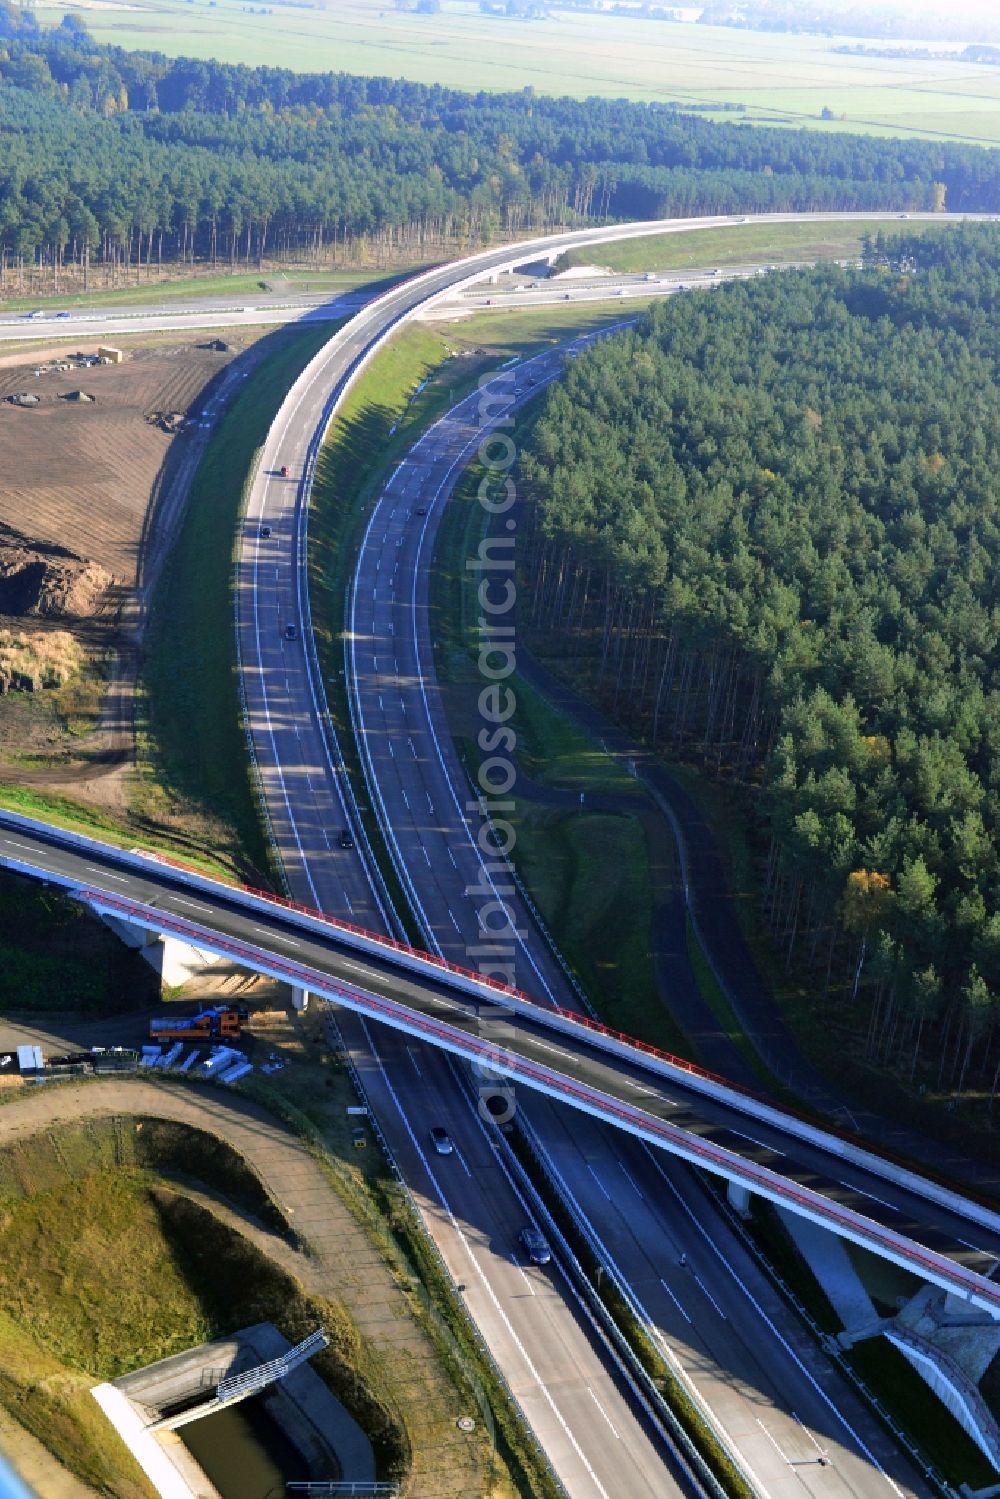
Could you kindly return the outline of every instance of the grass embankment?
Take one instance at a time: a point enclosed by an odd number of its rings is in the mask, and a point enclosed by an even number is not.
[[[0,1152],[0,1353],[0,1396],[17,1420],[98,1493],[128,1499],[152,1493],[122,1444],[111,1433],[88,1391],[93,1384],[257,1321],[271,1320],[293,1342],[320,1324],[331,1334],[331,1348],[313,1364],[368,1431],[387,1477],[405,1470],[406,1439],[381,1394],[353,1327],[341,1308],[305,1293],[296,1281],[206,1209],[158,1181],[160,1171],[220,1190],[237,1207],[279,1228],[284,1223],[250,1170],[227,1146],[196,1131],[150,1119],[95,1119],[40,1135]]]
[[[513,862],[560,948],[605,1023],[672,1051],[690,1055],[691,1047],[664,1008],[657,992],[653,962],[655,879],[668,886],[678,873],[666,854],[654,874],[647,820],[655,814],[640,785],[614,757],[521,679],[510,680],[518,704],[509,725],[517,735],[516,760],[520,775],[515,791]],[[478,696],[483,683],[476,664],[477,579],[465,567],[466,559],[476,555],[486,514],[476,498],[483,473],[477,464],[461,479],[448,505],[436,545],[432,597],[437,669],[459,751],[473,779],[482,757],[476,741]]]
[[[137,728],[137,752],[141,772],[135,801],[138,813],[149,822],[193,826],[205,847],[223,862],[260,872],[271,868],[271,856],[256,800],[241,711],[233,616],[233,581],[239,519],[246,485],[258,450],[289,386],[306,363],[331,336],[332,326],[285,329],[273,336],[272,349],[228,409],[196,472],[184,521],[157,586],[150,613]]]
[[[81,1015],[104,1014],[156,1004],[157,979],[149,965],[96,921],[77,903],[53,889],[6,874],[0,880],[0,1012],[73,1012]]]
[[[398,911],[406,913],[406,904],[369,803],[351,730],[343,670],[344,608],[359,541],[367,513],[393,468],[426,429],[474,387],[482,374],[569,336],[620,320],[620,308],[512,310],[472,324],[467,321],[406,324],[384,347],[353,386],[332,426],[317,466],[310,517],[309,574],[314,631],[334,723],[368,835]]]
[[[991,1465],[901,1353],[882,1336],[857,1343],[842,1356],[844,1362],[855,1371],[882,1407],[910,1437],[926,1459],[955,1488],[966,1482],[974,1488],[995,1482],[996,1476]],[[755,1197],[751,1204],[752,1217],[747,1227],[763,1258],[775,1270],[823,1333],[835,1336],[844,1327],[815,1276],[793,1242],[773,1206]],[[895,1306],[875,1304],[881,1315],[890,1316],[897,1310]]]
[[[126,848],[142,844],[176,854],[213,877],[270,870],[270,858],[251,779],[239,701],[232,605],[233,560],[244,480],[285,389],[332,330],[315,326],[272,334],[274,351],[250,378],[212,438],[193,483],[189,506],[154,599],[146,642],[145,691],[137,716],[137,750],[141,768],[130,816],[117,819],[65,795],[18,785],[0,785],[0,806]],[[4,969],[3,1001],[14,1009],[112,1009],[147,993],[146,972],[139,961],[89,927],[60,896],[41,895],[15,880],[0,879],[0,956]]]
[[[48,289],[29,294],[0,296],[0,305],[6,313],[32,309],[170,305],[172,301],[212,297],[228,297],[254,305],[254,298],[277,293],[327,293],[331,297],[366,287],[373,295],[399,278],[382,270],[276,270],[217,274],[199,267],[192,271],[168,266],[163,277],[130,279],[128,284],[106,287],[100,285],[101,270],[91,271],[91,287],[84,292],[81,281],[66,279],[62,291]],[[412,274],[415,268],[408,266],[398,276]],[[13,279],[8,272],[8,293]]]
[[[569,251],[559,258],[556,270],[595,264],[623,273],[717,267],[724,268],[762,262],[779,265],[803,261],[858,258],[862,253],[862,236],[880,231],[899,232],[898,215],[887,215],[884,219],[806,223],[736,223],[712,229],[662,233]],[[907,233],[944,232],[947,227],[917,221],[907,225]]]

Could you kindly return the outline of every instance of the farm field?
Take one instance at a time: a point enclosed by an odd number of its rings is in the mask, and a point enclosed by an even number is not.
[[[1000,143],[1000,71],[950,60],[929,61],[846,56],[832,50],[845,38],[773,34],[558,11],[541,21],[485,16],[471,0],[446,0],[437,16],[395,11],[378,0],[338,0],[337,5],[246,7],[241,0],[106,0],[94,5],[80,4],[94,38],[122,46],[255,65],[278,65],[304,72],[329,70],[407,78],[421,82],[497,90],[533,87],[540,92],[584,97],[593,95],[719,107],[718,117],[832,130]],[[42,0],[37,9],[43,23],[56,22],[62,15],[60,0]],[[738,104],[746,113],[729,113]]]
[[[880,220],[843,221],[812,224],[733,224],[711,230],[657,234],[566,253],[558,263],[557,270],[593,263],[621,273],[658,270],[740,266],[763,259],[779,264],[824,259],[851,259],[861,254],[864,234],[891,233],[946,233],[948,224],[900,223],[898,214]]]
[[[173,433],[236,356],[241,345],[209,350],[205,335],[148,334],[117,341],[127,357],[121,365],[83,367],[67,360],[67,345],[22,347],[0,357],[0,444],[17,457],[0,475],[0,780],[65,788],[116,815],[126,813],[134,682],[142,615],[136,610],[137,567],[142,556],[144,584],[155,578],[174,524],[185,475],[201,434],[195,429],[175,449]],[[80,352],[94,354],[98,340],[83,333]],[[253,343],[260,330],[244,330],[239,344]]]
[[[2,358],[0,368],[0,444],[18,454],[18,461],[0,471],[0,531],[13,531],[34,541],[58,545],[105,568],[118,582],[128,585],[134,581],[139,540],[152,486],[172,438],[146,418],[154,411],[185,413],[205,385],[227,364],[233,355],[196,348],[194,340],[179,343],[175,335],[169,342],[134,348],[122,365],[49,372],[35,379],[34,371],[52,360],[65,361],[67,348],[31,349]],[[5,403],[8,396],[22,392],[39,396],[40,405],[27,411]],[[77,405],[64,398],[82,388],[94,401]],[[99,340],[82,335],[82,349],[91,354]]]

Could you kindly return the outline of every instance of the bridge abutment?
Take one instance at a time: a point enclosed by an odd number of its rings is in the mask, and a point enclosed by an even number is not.
[[[101,920],[129,947],[137,951],[159,976],[163,988],[171,989],[181,987],[194,977],[219,961],[218,956],[172,936],[165,936],[138,923],[132,923],[104,912],[98,912]]]

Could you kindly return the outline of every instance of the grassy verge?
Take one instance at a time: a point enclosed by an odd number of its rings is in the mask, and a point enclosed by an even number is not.
[[[569,251],[559,259],[557,270],[579,265],[597,264],[625,274],[653,270],[685,270],[710,266],[728,267],[763,261],[778,265],[801,260],[857,258],[862,252],[862,236],[884,230],[899,231],[898,215],[888,215],[883,219],[816,223],[734,224],[711,229],[659,234]],[[907,225],[907,233],[942,232],[947,227],[917,222]]]
[[[327,292],[332,296],[366,287],[374,294],[421,267],[408,267],[396,276],[373,270],[296,270],[217,274],[201,271],[171,274],[169,267],[165,277],[114,288],[91,287],[87,292],[75,283],[71,289],[58,292],[50,290],[31,295],[5,297],[0,303],[7,312],[35,309],[168,304],[181,299],[228,296],[251,299],[287,289],[299,293]]]
[[[147,821],[169,823],[179,820],[196,827],[204,845],[220,860],[257,871],[269,870],[271,858],[253,787],[240,704],[233,620],[233,566],[243,494],[258,449],[289,385],[331,334],[331,326],[286,330],[273,336],[272,349],[228,409],[196,473],[184,521],[155,592],[145,644],[146,656],[137,726],[137,750],[141,771],[136,797],[137,810]]]
[[[341,1306],[307,1294],[293,1278],[207,1209],[160,1185],[159,1172],[203,1182],[278,1230],[286,1226],[251,1169],[222,1142],[161,1120],[96,1118],[40,1134],[0,1153],[0,1203],[5,1227],[0,1250],[0,1399],[61,1461],[99,1493],[129,1498],[151,1494],[126,1452],[110,1435],[89,1393],[90,1385],[258,1321],[272,1321],[293,1343],[320,1324],[331,1334],[331,1348],[313,1365],[360,1422],[374,1444],[382,1477],[403,1477],[409,1459],[405,1433],[379,1370]]]
[[[857,1373],[882,1407],[910,1437],[928,1462],[952,1484],[969,1483],[973,1488],[996,1481],[992,1466],[900,1352],[882,1337],[858,1343],[843,1355],[844,1361]],[[763,1259],[774,1270],[824,1333],[836,1334],[843,1326],[811,1268],[797,1249],[771,1205],[755,1197],[748,1229]]]
[[[39,1013],[72,1011],[81,1015],[109,1014],[152,1005],[156,1002],[156,979],[153,970],[75,902],[57,890],[16,875],[0,876],[0,970],[3,974],[0,1013],[21,1012]]]
[[[786,1092],[765,1066],[743,1029],[726,995],[719,984],[705,954],[689,916],[685,922],[688,957],[700,992],[712,1011],[721,1029],[733,1043],[750,1066],[773,1095],[779,1095]]]
[[[689,766],[668,761],[669,772],[680,781],[705,818],[721,848],[729,871],[734,909],[744,941],[797,1045],[821,1075],[831,1076],[831,1057],[836,1057],[835,1085],[849,1098],[881,1115],[894,1119],[988,1159],[998,1159],[995,1113],[988,1094],[967,1097],[957,1103],[949,1089],[938,1089],[933,1075],[910,1077],[908,1054],[895,1063],[873,1062],[864,1055],[865,1014],[869,999],[864,989],[856,1005],[842,992],[834,992],[824,1001],[818,996],[815,975],[793,963],[789,970],[763,916],[763,854],[753,846],[753,808],[749,797],[733,786],[716,782]],[[776,1094],[793,1098],[784,1085],[771,1081]]]
[[[332,426],[317,467],[310,516],[309,578],[315,636],[334,724],[368,836],[396,907],[417,936],[367,794],[352,731],[343,671],[344,610],[358,543],[367,514],[387,476],[423,432],[475,386],[483,373],[572,335],[620,319],[620,310],[606,308],[517,310],[483,320],[407,324],[381,351],[354,385]]]
[[[517,706],[509,725],[517,735],[516,760],[521,774],[511,821],[516,837],[512,855],[516,868],[560,948],[605,1022],[671,1051],[687,1053],[690,1048],[658,998],[653,963],[654,880],[643,813],[649,805],[639,784],[616,759],[521,679],[511,678]],[[460,481],[445,513],[435,549],[432,595],[436,665],[453,734],[466,767],[474,780],[481,756],[476,741],[478,692],[483,684],[475,665],[477,602],[464,560],[476,554],[485,513],[476,498],[482,474],[476,465]]]

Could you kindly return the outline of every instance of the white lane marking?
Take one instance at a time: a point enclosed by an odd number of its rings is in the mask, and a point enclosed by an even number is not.
[[[375,1045],[366,1019],[362,1016],[360,1021],[388,1092],[413,1146],[421,1160],[452,1227],[467,1254],[480,1283],[514,1343],[541,1397],[545,1400],[587,1472],[599,1494],[605,1499],[611,1499],[573,1433],[508,1317],[458,1221],[415,1135],[398,1097],[390,1082],[379,1052]]]
[[[201,912],[212,914],[211,908],[194,901],[174,895],[171,898],[174,904],[180,904]]]
[[[758,1139],[743,1132],[737,1131],[731,1132],[739,1138],[744,1139],[752,1143],[774,1155],[779,1157],[784,1154],[772,1145],[763,1142]]]
[[[613,1435],[618,1440],[620,1440],[620,1435],[592,1388],[588,1384],[587,1389],[588,1393],[602,1415]]]
[[[434,806],[431,798],[429,794],[425,792],[426,797],[428,805],[428,810],[431,816],[434,814]]]
[[[418,1077],[422,1077],[423,1075],[413,1053],[412,1048],[408,1047],[406,1049],[411,1063]]]
[[[670,1287],[665,1280],[661,1278],[660,1283],[680,1313],[689,1324],[692,1324],[692,1319]]]
[[[129,877],[111,872],[104,869],[100,866],[90,865],[86,865],[88,869],[100,875],[103,879],[112,880],[118,882],[129,883]]]
[[[899,1208],[887,1202],[883,1199],[870,1192],[865,1191],[853,1184],[838,1180],[838,1184],[844,1187],[851,1192],[864,1197],[874,1202],[878,1203],[898,1217],[900,1213]]]
[[[409,803],[407,795],[405,789],[401,788],[401,794],[408,811],[409,809]]]
[[[562,1048],[558,1047],[546,1042],[536,1041],[533,1040],[533,1044],[539,1048],[570,1059],[575,1060],[574,1055]]]
[[[457,869],[458,865],[453,851],[450,847],[448,850],[449,857],[454,867]]]
[[[610,1194],[591,1164],[587,1162],[587,1169],[598,1185],[601,1191],[610,1203],[613,1200]]]
[[[728,1317],[716,1299],[712,1294],[696,1271],[692,1269],[693,1277],[701,1290],[706,1297],[711,1303],[722,1320],[728,1320]]]
[[[792,1410],[791,1413],[793,1419],[805,1435],[816,1449],[820,1456],[825,1457],[828,1455],[826,1449],[822,1448],[817,1441],[815,1436],[808,1426],[803,1422],[796,1411]]]
[[[775,1438],[758,1415],[755,1419],[760,1428],[785,1464],[789,1466],[789,1460]]]
[[[645,1200],[643,1194],[635,1180],[621,1161],[618,1162],[619,1167],[626,1179],[632,1187],[641,1200]]]
[[[6,838],[3,841],[10,846],[25,850],[37,856],[38,851],[37,846],[27,845],[14,839]],[[87,866],[92,868],[95,866]]]
[[[535,1296],[535,1291],[530,1280],[514,1253],[511,1253],[510,1257],[511,1261],[515,1268],[521,1276],[530,1295]]]
[[[461,931],[459,924],[456,919],[453,912],[449,909],[448,913],[451,921],[456,931],[460,933]]]
[[[683,1210],[726,1270],[740,1288],[758,1315],[825,1405],[854,1441],[859,1451],[880,1474],[899,1499],[904,1499],[903,1492],[882,1466],[864,1441],[816,1379],[803,1361],[787,1341],[749,1288],[737,1273],[703,1224],[678,1191],[658,1161],[654,1150],[644,1144],[646,1153]]]
[[[394,750],[391,738],[388,742],[389,753],[391,757],[394,758]]]
[[[428,867],[432,867],[430,858],[426,848],[422,843],[421,845],[421,850],[423,854]]]

